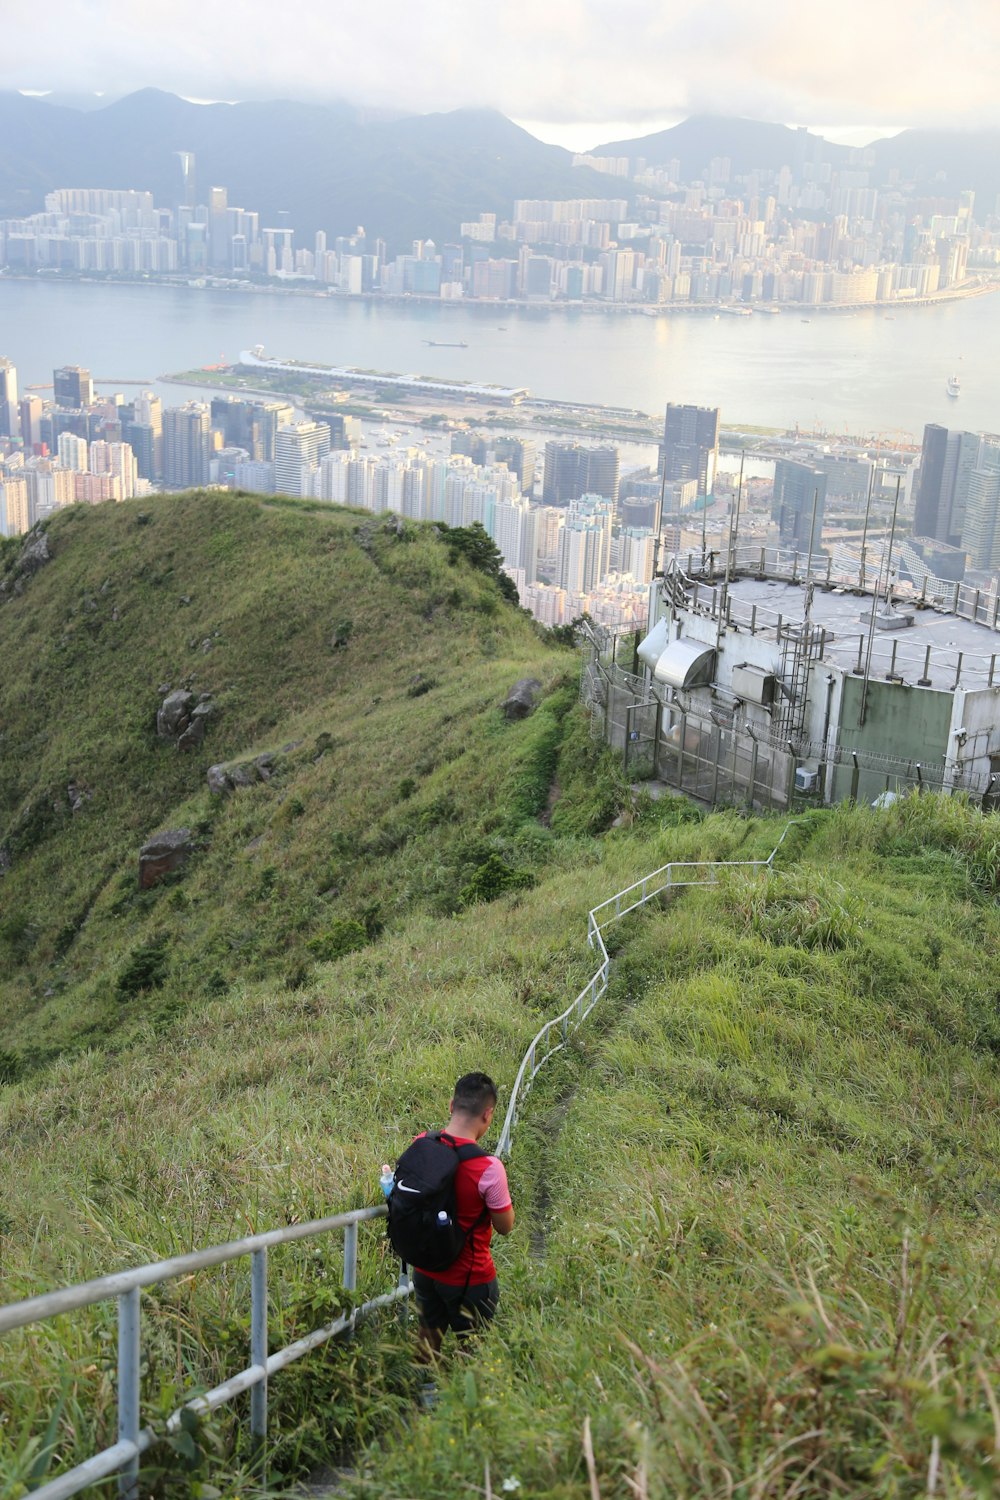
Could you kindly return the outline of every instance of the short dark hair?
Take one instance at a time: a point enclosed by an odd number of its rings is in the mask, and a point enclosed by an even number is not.
[[[483,1072],[471,1072],[459,1078],[454,1087],[452,1104],[455,1111],[472,1116],[479,1116],[491,1105],[495,1105],[498,1097],[497,1087],[491,1078]]]

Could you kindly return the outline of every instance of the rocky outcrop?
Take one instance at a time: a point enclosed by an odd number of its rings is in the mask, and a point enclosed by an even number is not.
[[[7,577],[0,579],[0,602],[21,593],[27,580],[51,559],[52,555],[47,534],[39,525],[28,532],[24,544]]]
[[[273,773],[277,756],[275,752],[265,752],[258,756],[247,760],[216,764],[210,767],[207,773],[208,790],[217,795],[224,795],[235,790],[250,787],[261,781],[268,781]]]
[[[16,568],[22,573],[34,573],[52,558],[46,531],[37,528],[28,533],[28,538],[17,561]]]
[[[541,684],[536,678],[520,679],[509,691],[503,706],[504,715],[509,720],[522,720],[531,714],[537,702],[541,689]]]
[[[193,836],[189,828],[182,828],[174,830],[166,830],[152,836],[141,848],[139,858],[139,886],[142,891],[155,886],[167,875],[183,867],[193,850]]]
[[[189,752],[199,747],[204,739],[207,719],[213,715],[215,708],[209,693],[202,693],[196,703],[193,692],[181,688],[166,692],[157,713],[156,730],[159,738],[174,742],[180,752]]]

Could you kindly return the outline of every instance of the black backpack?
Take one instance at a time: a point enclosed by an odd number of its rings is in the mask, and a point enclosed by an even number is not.
[[[488,1215],[487,1209],[467,1232],[459,1227],[454,1179],[460,1162],[489,1155],[472,1143],[457,1145],[439,1131],[427,1133],[413,1141],[399,1159],[394,1172],[394,1184],[388,1199],[388,1236],[395,1252],[405,1264],[432,1271],[443,1271],[458,1258],[477,1228]]]

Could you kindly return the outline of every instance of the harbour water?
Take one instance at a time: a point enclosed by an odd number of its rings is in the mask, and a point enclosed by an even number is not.
[[[0,278],[0,351],[18,366],[20,388],[49,381],[58,364],[83,364],[109,389],[150,381],[169,405],[195,394],[172,384],[156,385],[158,375],[237,359],[240,350],[262,343],[270,354],[339,365],[528,387],[535,396],[661,411],[668,400],[720,406],[723,422],[903,437],[918,441],[926,421],[983,430],[1000,429],[1000,293],[922,308],[801,316],[792,308],[777,316],[645,315],[472,305],[411,304],[147,285],[67,283]],[[954,372],[961,377],[961,398],[949,398],[945,383]]]

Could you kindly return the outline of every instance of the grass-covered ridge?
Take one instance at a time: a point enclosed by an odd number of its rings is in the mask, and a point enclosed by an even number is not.
[[[576,688],[574,655],[545,645],[537,628],[433,531],[333,508],[270,504],[225,494],[196,494],[64,512],[47,529],[53,558],[0,603],[0,731],[0,844],[11,867],[2,880],[0,1003],[9,1022],[2,1044],[27,1066],[83,1044],[121,1043],[138,1023],[170,1020],[198,996],[222,993],[231,983],[275,976],[294,986],[305,982],[314,963],[366,944],[416,909],[451,913],[507,884],[527,884],[549,856],[551,839],[534,819],[548,797]],[[155,736],[156,712],[167,686],[213,695],[205,743],[187,755]],[[197,849],[184,875],[143,894],[137,887],[138,850],[148,834],[179,826],[193,830]],[[205,783],[209,765],[274,753],[270,779],[219,798]],[[507,724],[499,709],[513,681],[528,674],[541,680],[544,700],[532,719]]]
[[[440,1114],[457,1072],[485,1065],[509,1086],[523,1050],[541,1020],[561,1009],[591,973],[586,911],[640,875],[670,859],[760,858],[782,824],[632,799],[629,826],[610,828],[623,796],[608,761],[595,751],[574,706],[575,667],[428,530],[398,535],[378,518],[258,506],[223,496],[98,509],[52,530],[53,558],[0,612],[2,643],[23,630],[34,599],[34,667],[19,636],[16,707],[0,706],[4,748],[32,734],[37,764],[20,756],[15,784],[4,757],[4,827],[33,790],[90,774],[95,798],[77,815],[61,813],[0,880],[5,924],[10,910],[38,924],[30,939],[14,934],[3,1002],[14,1006],[18,1078],[0,1085],[0,1301],[246,1231],[374,1201],[379,1163]],[[357,1495],[432,1498],[518,1482],[524,1496],[725,1497],[991,1495],[1000,1451],[1000,1302],[995,1285],[1000,831],[997,818],[929,796],[878,813],[840,809],[810,817],[789,836],[771,878],[685,892],[613,929],[610,991],[567,1053],[541,1075],[516,1138],[510,1168],[520,1222],[499,1250],[503,1317],[473,1364],[456,1363],[442,1377],[433,1413],[417,1413],[411,1335],[392,1321],[272,1382],[272,1488],[287,1491],[294,1474],[344,1457]],[[221,704],[197,766],[155,743],[150,724],[166,658],[198,635],[178,633],[162,582],[90,638],[118,702],[135,708],[136,729],[76,736],[91,760],[73,760],[74,735],[61,717],[48,731],[35,687],[91,725],[89,703],[48,639],[118,542],[114,573],[121,601],[126,559],[174,514],[213,604],[198,620],[222,644],[243,638],[224,623],[246,591],[298,569],[303,546],[320,572],[347,555],[365,570],[368,592],[359,606],[345,603],[347,584],[322,595],[303,562],[299,590],[352,624],[348,643],[323,652],[313,608],[298,613],[302,679],[275,677],[280,716],[246,654],[187,656]],[[4,1340],[0,1383],[0,1489],[12,1496],[38,1466],[48,1413],[56,1411],[60,1462],[113,1440],[113,1308]],[[245,1360],[248,1267],[144,1297],[145,1419]],[[339,1246],[275,1255],[274,1346],[306,1331],[339,1305]],[[188,871],[149,898],[135,898],[134,854],[164,802],[203,844]],[[222,1417],[204,1435],[212,1454],[192,1481],[183,1452],[163,1451],[150,1483],[176,1496],[205,1481],[233,1497],[250,1487]],[[270,783],[210,801],[202,780],[208,763],[303,739]],[[220,523],[252,510],[268,544],[234,577],[200,559]],[[91,895],[85,918],[60,952],[61,882],[85,855],[104,881]],[[166,971],[157,986],[120,998],[128,960],[163,936]],[[534,674],[545,686],[536,714],[505,724],[497,706],[512,680]],[[395,1271],[377,1234],[362,1238],[361,1286],[388,1287]],[[156,628],[112,649],[112,627],[143,603]],[[391,599],[403,667],[373,661]],[[247,604],[243,622],[258,654],[270,651],[259,605]],[[76,543],[94,547],[85,584]],[[116,767],[122,788],[98,805]]]

